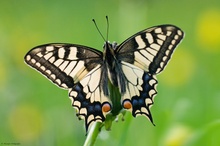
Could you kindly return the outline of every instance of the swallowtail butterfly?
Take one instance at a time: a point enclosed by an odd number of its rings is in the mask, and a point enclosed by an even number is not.
[[[86,130],[95,122],[104,122],[107,115],[113,111],[115,115],[119,114],[121,109],[130,110],[133,116],[142,115],[148,118],[153,124],[150,108],[153,103],[153,97],[157,94],[156,87],[158,82],[155,76],[163,70],[169,61],[174,50],[183,38],[184,34],[182,30],[173,25],[159,25],[140,31],[127,39],[119,45],[116,42],[112,43],[105,41],[102,52],[90,47],[75,44],[59,43],[46,44],[35,47],[28,52],[25,57],[25,62],[48,78],[48,79],[61,88],[69,90],[69,96],[72,101],[72,105],[77,111],[77,115],[80,119],[84,119]],[[118,90],[120,96],[112,99],[111,94],[115,92],[110,90],[110,85]]]

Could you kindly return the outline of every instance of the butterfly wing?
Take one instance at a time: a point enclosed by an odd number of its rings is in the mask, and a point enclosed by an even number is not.
[[[66,44],[47,44],[45,45],[37,46],[28,52],[25,57],[25,62],[32,67],[37,70],[44,75],[51,81],[57,85],[62,88],[68,89],[74,86],[75,83],[82,79],[85,75],[99,64],[102,60],[101,61],[102,52],[99,51],[94,49],[83,46],[78,45]]]
[[[123,70],[124,75],[120,77],[122,81],[125,81],[120,83],[121,89],[125,88],[125,90],[121,90],[122,94],[122,106],[130,110],[135,118],[137,115],[144,115],[150,119],[153,123],[152,117],[150,111],[150,107],[153,103],[153,98],[157,93],[156,89],[157,81],[155,75],[159,73],[164,69],[168,62],[174,50],[179,43],[183,37],[184,33],[180,29],[175,26],[171,25],[160,25],[162,26],[157,26],[141,31],[127,39],[120,45],[116,49],[117,58],[121,64],[122,72]]]
[[[145,71],[131,64],[122,61],[121,63],[122,65],[122,69],[124,73],[124,76],[122,76],[124,79],[125,83],[124,88],[125,86],[125,92],[121,94],[122,106],[132,112],[132,114],[135,118],[138,115],[144,115],[149,118],[149,119],[153,124],[153,120],[150,111],[150,107],[153,103],[153,97],[157,94],[156,87],[157,83],[158,83],[154,75],[152,75]]]
[[[171,25],[162,25],[160,26],[155,26],[139,32],[126,40],[116,49],[117,58],[120,60],[133,64],[138,67],[150,73],[151,74],[157,74],[161,72],[164,68],[170,59],[171,56],[174,50],[179,43],[182,39],[184,35],[184,34],[178,27]]]
[[[97,65],[94,69],[89,72],[84,78],[77,83],[75,85],[70,91],[69,94],[71,101],[72,99],[72,104],[77,110],[77,115],[80,119],[84,119],[85,120],[85,124],[86,130],[87,131],[92,124],[93,123],[97,121],[102,122],[106,121],[105,120],[106,115],[111,109],[111,102],[108,97],[108,90],[107,86],[108,84],[108,80],[106,77],[106,70],[102,68],[102,66],[101,65]],[[107,112],[105,109],[103,111],[103,108],[107,108]]]
[[[102,77],[106,70],[103,66],[102,56],[102,52],[91,48],[79,45],[67,44],[48,44],[46,45],[42,45],[34,48],[27,53],[25,57],[25,62],[32,67],[37,70],[44,75],[51,81],[60,87],[65,89],[69,89],[69,96],[72,101],[72,106],[77,109],[77,114],[80,118],[85,119],[86,130],[92,122],[97,121],[105,121],[105,116],[102,110],[102,106],[108,101],[107,94],[108,90],[105,88],[107,83],[106,79]]]

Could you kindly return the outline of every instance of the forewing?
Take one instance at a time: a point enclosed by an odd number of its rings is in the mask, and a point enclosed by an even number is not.
[[[129,38],[125,41],[115,50],[117,55],[117,59],[123,61],[127,62],[136,66],[142,69],[151,74],[157,74],[161,72],[164,68],[168,62],[174,50],[181,40],[183,38],[184,34],[178,27],[171,25],[160,25],[162,26],[157,26],[141,31],[138,33]]]
[[[76,83],[82,79],[85,75],[99,64],[102,63],[102,52],[99,51],[88,47],[78,45],[68,44],[47,44],[45,45],[37,46],[28,52],[25,57],[25,62],[32,67],[37,70],[44,75],[51,81],[60,87],[67,89],[73,87],[75,83]]]

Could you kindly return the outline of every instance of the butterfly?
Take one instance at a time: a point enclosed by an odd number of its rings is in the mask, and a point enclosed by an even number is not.
[[[156,75],[164,69],[171,57],[174,50],[183,38],[184,32],[179,28],[173,25],[159,25],[141,31],[130,37],[120,44],[105,41],[102,52],[93,48],[81,45],[64,43],[54,43],[37,46],[30,50],[25,56],[25,61],[28,65],[37,70],[58,86],[69,91],[69,97],[72,102],[72,106],[76,109],[78,118],[86,120],[85,121],[86,132],[94,122],[105,122],[107,115],[111,113],[115,115],[119,114],[121,110],[127,110],[131,112],[134,117],[141,115],[147,117],[153,124],[153,120],[150,109],[154,102],[154,97],[157,93],[156,88],[157,82]],[[114,93],[118,92],[119,96]]]

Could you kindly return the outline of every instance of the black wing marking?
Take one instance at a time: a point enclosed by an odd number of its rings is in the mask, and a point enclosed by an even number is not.
[[[179,43],[183,37],[184,35],[183,31],[178,28],[178,27],[171,25],[162,25],[160,26],[155,26],[139,32],[126,40],[120,45],[118,47],[116,50],[117,54],[117,59],[123,61],[133,64],[150,73],[151,74],[157,74],[161,72],[164,68],[168,62],[174,50]]]
[[[38,46],[34,48],[27,53],[25,57],[25,62],[29,65],[35,69],[36,69],[44,75],[51,81],[60,87],[67,89],[73,87],[75,83],[76,83],[82,79],[85,75],[99,64],[102,63],[102,52],[99,51],[88,47],[78,45],[68,44],[46,44],[48,45],[44,45]]]

